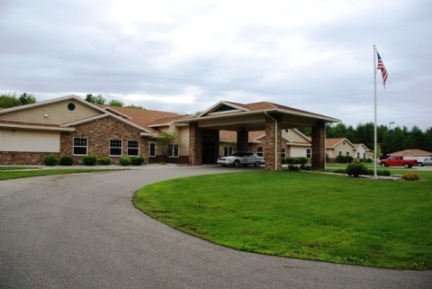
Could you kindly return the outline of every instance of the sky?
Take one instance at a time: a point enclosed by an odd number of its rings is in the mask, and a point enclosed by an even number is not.
[[[264,1],[248,0],[160,0],[156,1],[140,0],[0,0],[0,93],[20,95],[24,92],[33,94],[39,102],[75,93],[83,98],[89,93],[102,95],[107,101],[116,100],[150,109],[190,114],[206,110],[222,100],[243,103],[267,101],[340,119],[344,124],[354,126],[374,122],[374,83],[376,67],[373,45],[375,45],[382,58],[389,75],[384,89],[380,72],[376,74],[377,108],[377,124],[411,129],[414,125],[423,130],[432,127],[432,3],[428,0],[268,0]]]

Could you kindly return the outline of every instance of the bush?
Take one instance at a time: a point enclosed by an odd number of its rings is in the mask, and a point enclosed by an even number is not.
[[[143,158],[145,157],[139,156],[135,157],[132,157],[131,160],[131,164],[135,166],[138,166],[143,164],[145,159]]]
[[[391,176],[391,172],[388,170],[377,170],[377,175],[380,176]],[[374,174],[374,170],[370,169],[368,169],[368,173],[367,174],[371,176],[375,175]]]
[[[99,159],[99,163],[102,165],[110,165],[112,161],[112,159],[108,157],[103,157]]]
[[[295,165],[289,165],[288,168],[290,171],[299,171],[300,169],[301,168]]]
[[[131,158],[127,157],[122,157],[121,159],[120,157],[119,163],[123,166],[127,166],[131,164]]]
[[[364,175],[368,174],[368,171],[366,167],[360,162],[354,162],[356,163],[349,164],[346,169],[347,174],[350,176],[359,177],[360,175]]]
[[[60,158],[60,165],[67,166],[72,166],[73,164],[73,158],[70,156],[64,156]]]
[[[93,155],[88,155],[84,157],[83,158],[83,164],[87,165],[88,166],[93,166],[95,165],[97,161],[97,157]]]
[[[354,158],[350,156],[346,156],[340,155],[336,157],[337,164],[338,163],[352,163],[353,159]]]
[[[286,163],[290,165],[294,165],[298,164],[303,165],[303,166],[307,164],[308,160],[306,157],[288,157],[290,158],[286,158]]]
[[[43,159],[43,163],[47,166],[54,166],[58,164],[59,160],[57,157],[58,156],[53,155],[49,155],[47,156]]]
[[[415,173],[406,173],[402,175],[402,179],[406,180],[407,181],[416,181],[420,180],[420,177]]]

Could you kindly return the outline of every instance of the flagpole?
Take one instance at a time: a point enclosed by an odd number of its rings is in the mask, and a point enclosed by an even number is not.
[[[377,85],[376,76],[377,72],[376,63],[376,57],[377,53],[375,44],[374,46],[373,44],[373,57],[374,61],[373,65],[374,85],[374,178],[377,178]]]

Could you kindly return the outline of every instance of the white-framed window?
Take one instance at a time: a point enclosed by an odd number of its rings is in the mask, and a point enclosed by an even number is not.
[[[118,139],[111,139],[110,142],[109,155],[112,156],[122,156],[122,140]]]
[[[264,153],[263,155],[263,147],[258,147],[257,150],[257,155],[261,157],[263,157]]]
[[[361,153],[357,152],[357,159],[360,159],[360,154]]]
[[[339,156],[342,156],[342,151],[339,151]]]
[[[149,143],[149,157],[156,157],[156,144],[154,143]]]
[[[169,144],[168,151],[168,156],[171,157],[179,157],[179,145],[177,144]]]
[[[282,148],[281,151],[281,158],[285,158],[286,156],[286,148]]]
[[[350,152],[348,150],[346,153],[346,156],[349,156],[350,154]]]
[[[74,138],[73,139],[73,155],[78,156],[83,156],[87,155],[88,147],[88,139],[84,137],[76,137]]]
[[[127,151],[127,155],[130,156],[138,156],[139,154],[139,141],[137,140],[128,140],[127,145],[128,143]]]
[[[311,149],[307,149],[306,152],[306,156],[309,160],[311,157]]]
[[[224,156],[228,156],[232,154],[233,152],[232,146],[224,146]]]

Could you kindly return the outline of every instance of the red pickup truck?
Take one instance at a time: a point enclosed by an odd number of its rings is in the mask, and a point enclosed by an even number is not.
[[[416,165],[417,164],[417,160],[413,159],[404,159],[403,156],[394,156],[390,155],[387,159],[381,159],[379,163],[382,166],[403,166],[406,168],[411,168],[411,167]]]

